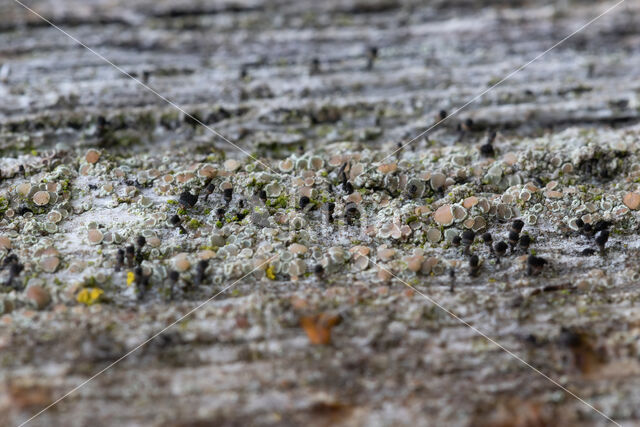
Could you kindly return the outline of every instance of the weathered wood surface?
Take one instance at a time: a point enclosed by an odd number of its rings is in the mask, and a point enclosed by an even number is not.
[[[246,150],[268,161],[315,150],[327,159],[337,150],[372,151],[377,160],[431,125],[439,110],[454,110],[606,9],[600,1],[311,1],[29,1],[30,6],[137,78],[147,78],[150,86]],[[606,425],[606,420],[400,283],[380,281],[374,266],[364,272],[342,271],[324,281],[311,276],[300,280],[244,280],[39,417],[28,425]],[[74,209],[52,234],[62,263],[54,273],[41,273],[41,256],[25,239],[24,222],[4,217],[1,230],[27,265],[21,281],[38,280],[54,300],[41,312],[29,306],[23,292],[3,291],[3,311],[10,302],[15,310],[0,317],[0,425],[17,425],[221,289],[222,283],[169,303],[157,295],[137,304],[121,285],[106,286],[110,301],[86,307],[76,302],[77,283],[90,274],[112,273],[113,246],[102,245],[103,254],[87,243],[85,226],[92,220],[127,229],[130,242],[141,228],[141,221],[103,202],[87,185],[104,183],[97,173],[81,174],[86,149],[99,148],[111,164],[131,164],[126,179],[165,162],[176,172],[221,151],[229,158],[245,159],[243,155],[11,0],[0,2],[0,135],[2,191],[17,210],[16,185],[30,180],[19,173],[19,163],[37,176],[42,159],[53,153],[76,174],[69,179]],[[458,250],[443,243],[429,247],[429,254],[459,266],[456,292],[450,293],[447,275],[400,276],[622,424],[640,424],[640,329],[637,215],[634,210],[616,222],[607,257],[576,255],[591,242],[566,228],[561,205],[559,213],[543,214],[531,231],[537,253],[550,260],[553,267],[537,278],[525,276],[522,261],[513,256],[501,271],[479,245],[487,266],[479,278],[468,279],[466,262]],[[635,191],[640,133],[640,3],[630,0],[491,91],[450,120],[400,154],[406,158],[426,156],[439,163],[439,146],[475,156],[487,129],[499,129],[499,155],[539,147],[516,167],[525,181],[558,179],[563,190],[587,186],[578,193],[602,192],[594,203],[610,199],[617,208],[627,192]],[[312,346],[300,325],[300,317],[320,312],[340,313],[343,321],[333,329],[331,345]],[[588,143],[603,149],[587,159],[574,158],[576,171],[564,177],[549,166],[555,152],[565,163]],[[163,244],[192,253],[198,249],[163,225]],[[368,47],[379,47],[373,70],[366,70]],[[509,223],[492,220],[489,230],[505,235]],[[462,133],[456,128],[468,117],[474,120],[473,130]],[[402,254],[409,254],[413,242],[393,243]],[[617,153],[624,153],[618,166],[604,172]],[[108,279],[121,284],[127,279],[123,270]],[[106,134],[97,129],[101,117],[111,126]],[[340,237],[331,237],[316,244],[337,245]],[[319,59],[319,71],[310,73],[313,57]],[[96,198],[91,210],[77,207]],[[365,242],[373,248],[384,241]]]

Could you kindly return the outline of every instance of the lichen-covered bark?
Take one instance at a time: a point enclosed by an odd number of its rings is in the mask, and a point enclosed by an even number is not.
[[[640,6],[629,0],[388,159],[386,155],[436,122],[440,109],[450,113],[611,6],[597,1],[295,1],[32,1],[31,7],[189,113],[185,115],[12,1],[0,3],[0,247],[3,284],[0,288],[0,425],[17,425],[229,285],[229,289],[34,420],[29,425],[606,425],[604,418],[425,299],[423,293],[617,421],[631,426],[640,421],[640,313],[638,309],[640,173]],[[495,241],[506,240],[514,219],[522,218],[531,248],[513,248],[499,262],[479,236],[489,231]],[[119,264],[117,250],[133,244],[144,234],[143,250]],[[467,251],[452,244],[453,237],[470,228],[478,233]],[[611,233],[601,253],[594,235],[604,227]],[[526,258],[529,252],[547,261],[539,274]],[[469,253],[480,256],[479,274],[470,276]],[[237,144],[245,154],[209,131],[203,123]],[[494,130],[493,152],[479,149]],[[180,272],[172,299],[170,269]],[[335,203],[334,222],[327,221],[328,203]],[[181,193],[200,194],[193,207]],[[199,281],[198,260],[209,260]],[[341,170],[355,191],[342,184]],[[378,55],[368,66],[372,46]]]

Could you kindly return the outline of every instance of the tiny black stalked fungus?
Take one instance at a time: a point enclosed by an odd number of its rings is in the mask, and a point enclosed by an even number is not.
[[[184,191],[180,194],[179,199],[179,203],[185,207],[186,208],[192,208],[197,203],[198,197],[199,196],[195,195],[188,191]]]
[[[452,267],[451,267],[448,272],[448,274],[450,282],[450,286],[449,290],[452,294],[454,292],[456,276],[455,269]]]
[[[240,80],[245,80],[248,76],[248,68],[246,65],[242,65],[239,72],[239,76],[238,74]]]
[[[19,290],[19,284],[14,283],[15,279],[20,275],[24,268],[23,264],[18,262],[14,262],[9,265],[9,275],[5,283],[5,287],[12,287],[17,290]]]
[[[497,135],[497,131],[493,130],[487,133],[487,139],[486,143],[488,144],[492,144],[494,141]]]
[[[135,253],[135,249],[133,245],[130,245],[126,247],[126,253],[127,263],[129,268],[132,268],[134,264]]]
[[[223,196],[225,203],[229,204],[232,200],[233,194],[233,188],[227,188],[223,190]]]
[[[23,216],[24,215],[29,212],[33,213],[33,212],[29,207],[25,206],[21,206],[18,210],[19,215]]]
[[[584,221],[582,219],[578,218],[575,222],[576,226],[580,229],[582,229],[585,225]]]
[[[143,235],[139,235],[136,239],[136,244],[139,252],[140,251],[141,251],[146,244],[146,239]]]
[[[356,204],[352,202],[349,202],[345,207],[345,217],[347,221],[348,224],[352,224],[354,220],[358,219],[360,216],[360,212],[358,209]]]
[[[18,262],[18,258],[16,254],[14,253],[9,253],[4,259],[2,263],[2,269],[3,269],[12,264]]]
[[[116,271],[120,271],[124,265],[125,251],[121,248],[120,247],[117,251],[116,256],[116,262],[115,269]]]
[[[206,270],[209,264],[209,260],[200,260],[197,265],[196,270],[195,284],[198,286],[201,285],[204,280]]]
[[[609,230],[605,228],[597,232],[595,236],[595,241],[601,252],[604,252],[605,248],[605,246],[609,238]]]
[[[461,241],[463,245],[467,246],[471,245],[474,241],[475,237],[475,235],[474,231],[470,230],[465,230],[462,232],[462,236]]]
[[[320,73],[320,61],[317,57],[313,57],[310,64],[309,74],[311,75],[314,75]]]
[[[329,223],[332,223],[333,221],[333,215],[335,208],[335,203],[333,202],[329,202],[327,205],[327,219]]]
[[[108,124],[107,119],[103,116],[101,115],[97,117],[96,124],[96,132],[99,136],[103,135],[105,131]]]
[[[310,202],[310,198],[306,196],[302,196],[299,201],[300,210],[304,210]]]
[[[582,233],[586,236],[590,237],[594,235],[594,233],[595,233],[591,224],[587,223],[582,227]]]
[[[508,238],[509,243],[512,250],[514,249],[519,240],[519,233],[513,230],[512,229],[509,233]]]
[[[482,155],[486,157],[492,157],[495,155],[495,151],[493,145],[489,143],[488,143],[481,145],[479,149],[481,154]]]
[[[401,158],[402,152],[404,146],[402,142],[400,140],[396,145],[397,148],[395,152],[396,156],[398,159]]]
[[[529,276],[534,275],[539,275],[542,270],[547,263],[546,259],[533,255],[529,255],[527,259],[527,273]]]
[[[142,250],[143,246],[138,246],[135,253],[135,262],[138,264],[142,263],[143,259],[144,261],[144,256]]]
[[[346,162],[342,164],[337,173],[337,175],[343,185],[347,180],[345,172],[348,162]]]
[[[324,274],[324,267],[320,264],[316,264],[314,267],[314,273],[318,278],[322,278]]]
[[[354,190],[354,188],[350,181],[346,181],[343,185],[343,190],[348,194],[352,194]]]
[[[208,200],[209,195],[211,195],[215,190],[215,184],[211,183],[209,183],[205,188],[205,200]]]
[[[345,207],[345,214],[348,216],[356,216],[359,212],[356,204],[354,203],[348,203]]]
[[[491,131],[488,135],[485,144],[484,144],[480,147],[480,151],[482,155],[488,157],[492,157],[495,155],[495,151],[493,145],[493,140],[494,142],[496,136],[496,132],[495,131]]]
[[[149,285],[149,282],[151,277],[151,273],[149,274],[144,274],[144,271],[143,274],[142,285],[144,286],[145,290],[148,289]]]
[[[407,192],[408,197],[413,198],[415,198],[417,195],[419,189],[417,185],[414,183],[412,183],[408,185],[406,190]]]
[[[511,223],[511,230],[514,231],[519,234],[522,230],[524,226],[524,222],[518,218]]]
[[[169,299],[172,300],[174,295],[175,290],[175,286],[176,286],[179,279],[179,274],[176,270],[172,270],[168,273],[169,283]]]
[[[492,244],[493,240],[492,236],[490,232],[486,232],[482,235],[482,239],[486,246],[487,245],[490,249],[491,250],[492,248]]]
[[[226,209],[221,207],[216,209],[216,215],[217,219],[221,221],[225,218],[226,210]]]
[[[366,69],[368,70],[372,70],[375,61],[378,56],[378,47],[374,46],[372,46],[368,48],[367,55],[367,65]]]
[[[175,270],[171,270],[168,275],[170,280],[173,282],[177,282],[179,278],[179,273]]]
[[[506,254],[508,247],[507,243],[503,241],[500,241],[495,244],[494,245],[494,253],[496,254],[498,263],[500,262],[500,258],[504,256]]]
[[[441,121],[447,118],[447,114],[446,110],[440,110],[438,114],[437,120],[440,121]]]
[[[531,242],[531,238],[527,235],[525,234],[521,236],[519,240],[519,248],[524,251],[526,252],[527,251],[529,247]]]
[[[267,198],[267,194],[265,190],[260,190],[259,194],[259,198],[264,202],[266,202]]]
[[[145,295],[148,282],[148,277],[145,275],[141,266],[137,266],[134,270],[134,275],[136,286],[138,293],[138,299],[142,299]]]
[[[464,232],[463,230],[461,241],[464,247],[464,252],[465,254],[469,254],[469,250],[472,243],[473,244],[475,237],[475,233],[471,230],[465,230]]]
[[[180,232],[185,233],[186,233],[186,231],[181,224],[181,218],[176,214],[169,219],[170,224],[179,229]]]
[[[592,248],[586,248],[579,253],[582,256],[592,256],[597,252]]]
[[[475,277],[478,275],[479,271],[480,261],[478,256],[474,254],[469,259],[470,275],[471,277]]]
[[[459,235],[455,235],[452,239],[452,241],[451,242],[454,247],[459,247],[461,243],[461,238]]]
[[[562,327],[560,333],[558,337],[558,342],[559,344],[567,347],[574,348],[580,347],[583,342],[583,336],[577,332],[566,327]]]

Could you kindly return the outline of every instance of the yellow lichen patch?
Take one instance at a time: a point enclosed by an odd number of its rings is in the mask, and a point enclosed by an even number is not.
[[[89,305],[96,303],[104,292],[102,289],[93,287],[95,288],[85,288],[80,291],[77,296],[77,301],[84,304]]]
[[[127,282],[126,280],[127,286],[129,286],[133,283],[135,279],[135,275],[133,272],[129,271],[127,274]]]
[[[267,277],[272,280],[275,280],[276,276],[275,277],[274,269],[272,265],[269,265],[266,270],[265,272]]]

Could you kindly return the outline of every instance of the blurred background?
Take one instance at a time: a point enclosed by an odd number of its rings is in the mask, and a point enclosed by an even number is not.
[[[27,2],[31,7],[207,124],[250,151],[269,156],[282,156],[291,150],[349,140],[391,149],[398,141],[413,137],[433,123],[440,109],[449,113],[549,48],[615,3],[596,1],[319,1],[199,1],[52,0]],[[34,148],[62,141],[93,144],[93,127],[101,115],[116,134],[103,144],[133,150],[147,150],[148,144],[209,149],[212,144],[227,151],[230,147],[141,86],[11,0],[0,2],[0,115],[4,148],[25,143],[11,131],[30,126],[40,130],[30,143]],[[626,1],[615,11],[562,44],[467,107],[459,116],[442,124],[429,136],[442,145],[459,141],[461,123],[473,119],[467,138],[483,134],[488,127],[529,136],[568,126],[629,123],[638,119],[639,7],[636,1]],[[428,142],[420,140],[413,147],[427,146]]]
[[[24,0],[27,5],[123,69],[128,77],[12,0],[0,0],[0,167],[23,154],[63,146],[130,155],[155,151],[185,155],[221,152],[240,159],[243,154],[130,78],[135,77],[244,149],[266,159],[346,141],[387,152],[429,128],[443,113],[448,115],[612,6],[614,1],[470,0],[415,1],[273,0]],[[362,283],[335,284],[335,288],[308,290],[285,283],[272,289],[244,287],[244,295],[204,307],[194,318],[162,336],[78,393],[33,421],[32,425],[147,425],[170,426],[249,425],[490,425],[495,426],[604,425],[603,419],[438,310],[423,301],[410,302],[404,288],[371,288]],[[469,105],[462,112],[418,140],[406,150],[482,141],[489,129],[498,129],[503,137],[539,136],[567,128],[622,127],[637,124],[640,114],[640,1],[627,0],[618,8]],[[26,419],[192,307],[182,302],[135,311],[126,307],[95,306],[54,309],[38,316],[26,312],[0,323],[0,425],[14,425]],[[545,352],[537,352],[537,337],[499,328],[500,309],[486,326],[533,361],[559,373],[574,372],[575,387],[596,404],[633,419],[639,419],[637,378],[616,386],[588,375],[598,351],[574,345],[575,335],[546,343]],[[293,290],[332,309],[335,297],[354,305],[335,346],[311,347],[291,309],[306,304]],[[637,322],[623,325],[637,339]],[[617,379],[627,374],[622,365],[615,365]],[[483,304],[493,305],[489,297],[476,295]],[[566,362],[574,354],[583,364]],[[370,303],[384,295],[384,305]]]

